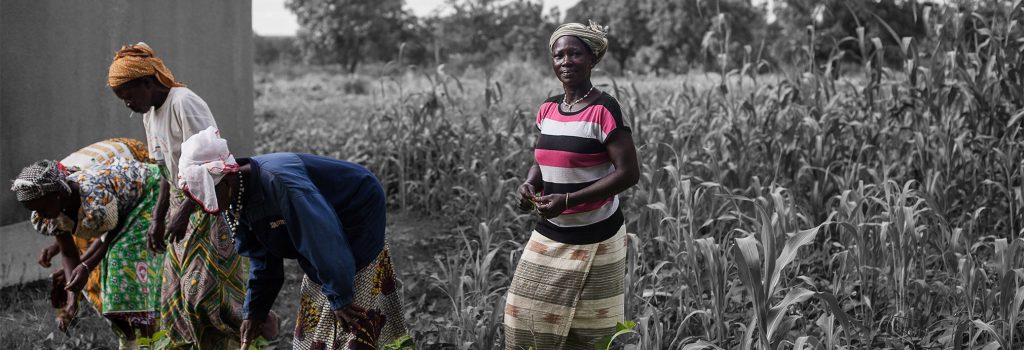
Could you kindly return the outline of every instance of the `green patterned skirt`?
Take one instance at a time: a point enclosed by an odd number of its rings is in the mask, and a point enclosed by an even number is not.
[[[244,300],[248,270],[248,259],[237,255],[226,223],[221,215],[208,214],[198,210],[191,215],[185,236],[176,243],[168,244],[163,267],[163,286],[161,294],[161,324],[175,348],[210,349],[237,349],[239,345],[242,304]],[[172,188],[169,214],[175,213],[188,200],[182,192]]]
[[[160,175],[156,166],[152,166],[141,201],[127,217],[128,222],[124,223],[122,231],[110,245],[101,266],[99,275],[100,297],[99,310],[106,318],[126,321],[134,325],[154,325],[157,319],[160,302],[161,274],[163,254],[155,254],[146,249],[146,235],[152,220],[151,212],[157,200],[157,192],[159,188]]]

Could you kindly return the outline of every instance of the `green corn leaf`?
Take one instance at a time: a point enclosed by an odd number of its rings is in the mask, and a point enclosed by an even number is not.
[[[972,322],[975,327],[984,332],[992,336],[996,343],[1004,349],[1012,349],[1008,347],[1006,342],[1001,335],[997,332],[993,326],[988,323],[984,322],[980,320],[973,320]]]
[[[704,340],[697,340],[696,342],[690,343],[685,345],[680,348],[680,350],[721,350],[722,348],[708,342]]]
[[[784,318],[789,307],[807,300],[808,299],[815,295],[815,292],[802,288],[792,288],[783,299],[783,300],[769,310],[768,315],[767,333],[766,337],[772,339],[776,331]]]
[[[778,287],[784,268],[796,258],[799,248],[813,241],[821,226],[818,226],[811,229],[799,231],[787,240],[782,251],[776,260],[775,269],[772,274],[772,279],[769,288],[769,296]]]
[[[635,329],[636,325],[635,321],[629,320],[624,321],[626,322],[621,322],[617,323],[616,328],[616,332],[612,335],[604,337],[600,339],[596,342],[596,350],[609,350],[615,339],[623,335],[631,333],[636,333]]]
[[[408,335],[405,335],[389,343],[384,345],[383,349],[388,350],[404,350],[408,349],[413,350],[415,349],[414,343],[412,337]]]

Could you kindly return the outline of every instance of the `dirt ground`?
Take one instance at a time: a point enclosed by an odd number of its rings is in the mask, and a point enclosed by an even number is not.
[[[58,330],[54,318],[55,314],[48,304],[50,281],[39,281],[0,290],[0,349],[116,349],[117,340],[107,323],[90,307],[86,306],[80,311],[78,324],[66,335]],[[411,271],[421,271],[413,266],[433,262],[435,254],[443,254],[434,239],[443,229],[438,223],[403,213],[389,213],[388,224],[389,243],[396,270],[402,277],[407,305],[417,295],[422,293],[422,276],[416,276]],[[298,294],[303,274],[294,260],[286,260],[286,281],[283,289],[276,301],[274,309],[282,318],[281,339],[273,345],[273,349],[291,349],[291,340],[298,304]]]

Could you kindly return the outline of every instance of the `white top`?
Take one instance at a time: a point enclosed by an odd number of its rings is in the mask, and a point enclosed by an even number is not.
[[[183,142],[193,135],[211,126],[217,126],[211,111],[205,101],[188,88],[182,87],[173,87],[170,91],[163,105],[144,114],[143,120],[147,136],[147,142],[151,158],[168,167],[170,184],[177,189],[178,161],[181,155],[181,146]]]

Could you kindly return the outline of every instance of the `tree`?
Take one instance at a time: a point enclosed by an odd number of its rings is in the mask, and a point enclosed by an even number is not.
[[[609,26],[609,51],[623,67],[632,59],[646,70],[656,71],[660,69],[666,69],[677,72],[686,70],[690,64],[700,62],[713,64],[718,61],[706,59],[717,54],[728,53],[732,63],[739,61],[742,56],[738,54],[743,44],[753,44],[761,39],[761,30],[764,26],[763,12],[744,0],[593,0],[579,3],[570,10],[569,20],[585,23],[587,19],[594,19]],[[714,39],[726,45],[719,45],[713,50],[708,50],[706,37],[709,32],[721,36]],[[719,52],[724,47],[729,52]]]
[[[858,38],[857,27],[863,27],[865,40],[876,38],[882,41],[885,52],[884,57],[891,63],[896,64],[903,61],[898,48],[900,37],[911,37],[917,40],[924,39],[926,33],[923,16],[924,3],[913,1],[879,0],[785,0],[780,2],[776,12],[781,40],[776,43],[776,57],[793,56],[792,51],[807,43],[807,28],[813,28],[815,33],[815,58],[819,61],[827,59],[831,51],[835,49],[848,53],[847,60],[855,60],[871,52],[861,53],[859,44],[853,41],[843,41],[844,38]],[[868,47],[873,50],[873,45]]]
[[[641,48],[651,43],[651,34],[647,27],[648,16],[641,11],[640,3],[644,0],[597,0],[595,1],[581,1],[568,10],[567,21],[587,24],[589,20],[593,20],[602,25],[607,26],[609,30],[609,44],[608,53],[618,62],[621,69],[626,70],[628,61],[635,56]]]
[[[396,56],[403,38],[409,34],[406,30],[412,17],[402,9],[403,0],[288,0],[286,6],[296,14],[300,27],[298,34],[300,45],[307,60],[319,63],[339,63],[353,73],[358,64],[366,60],[389,60]]]
[[[437,60],[460,66],[473,65],[486,67],[510,58],[524,59],[528,60],[546,56],[546,38],[554,28],[554,22],[550,17],[543,14],[543,5],[538,1],[517,0],[513,1],[473,0],[450,0],[446,3],[452,8],[452,13],[425,19],[425,24],[432,36],[432,44]]]

